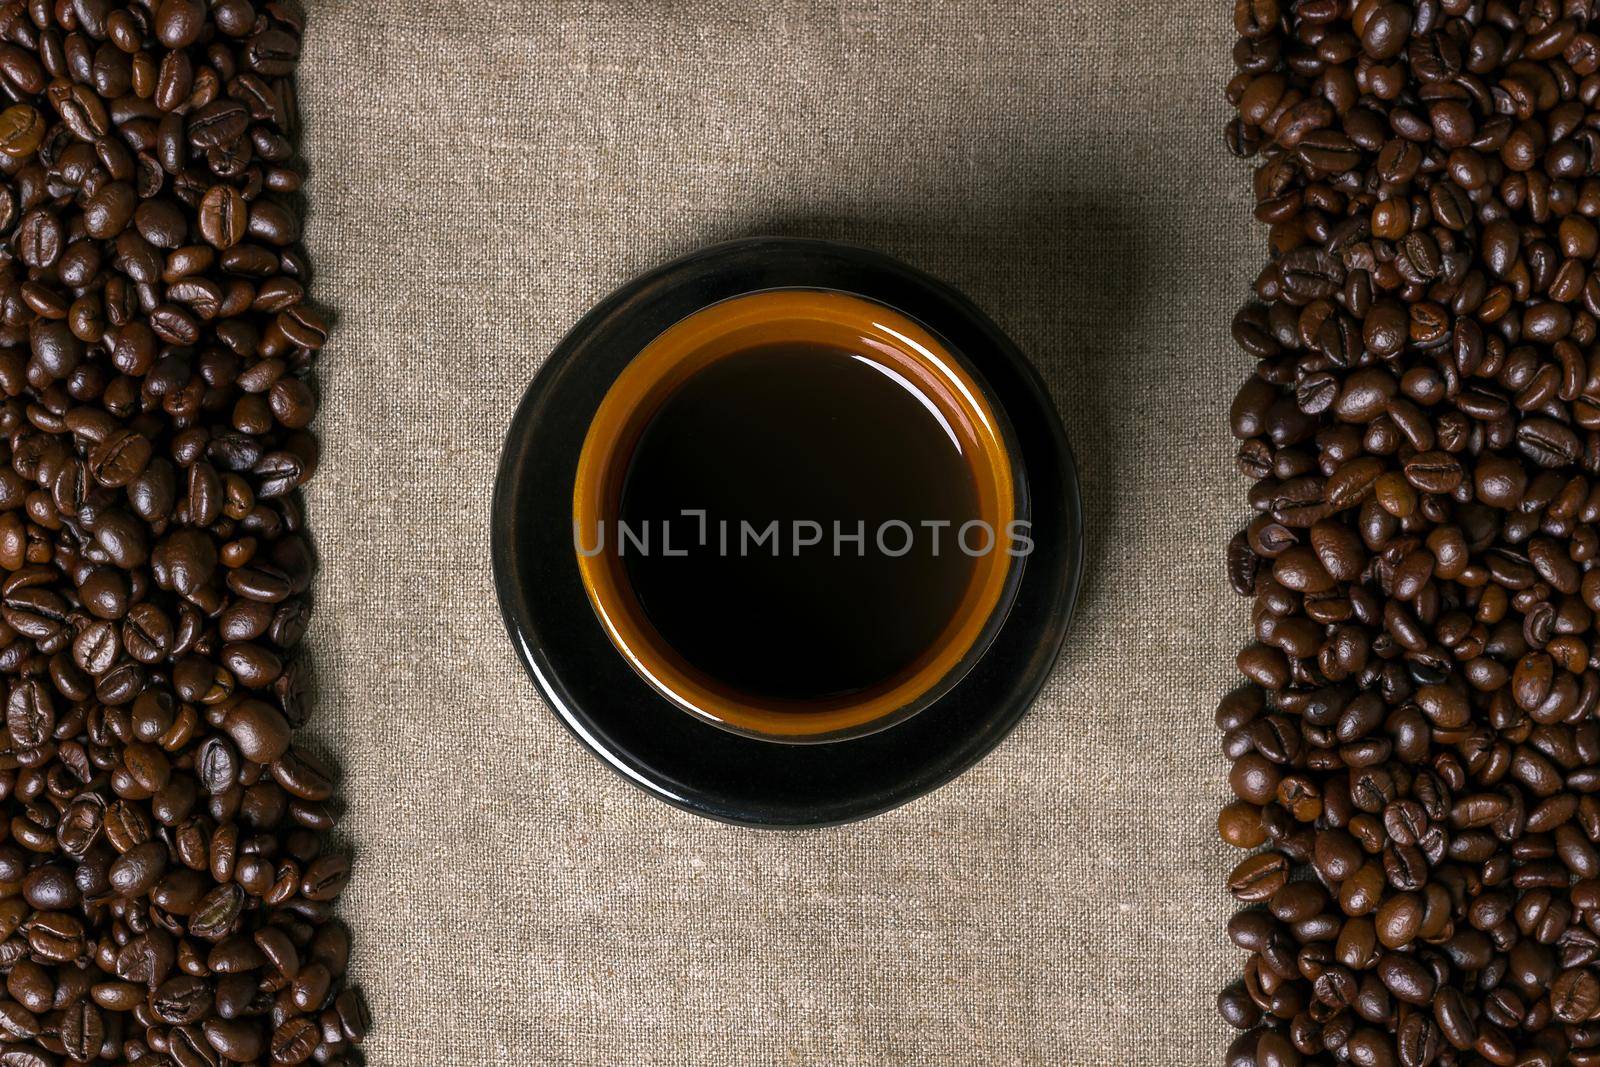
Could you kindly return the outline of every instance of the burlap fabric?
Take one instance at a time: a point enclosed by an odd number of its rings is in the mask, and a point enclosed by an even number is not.
[[[1228,323],[1262,256],[1264,234],[1250,219],[1247,170],[1223,149],[1232,6],[1218,0],[1139,5],[1117,0],[849,3],[634,0],[576,3],[312,0],[301,81],[317,296],[340,316],[322,367],[324,460],[309,503],[323,563],[311,647],[319,689],[317,737],[344,767],[345,832],[359,864],[343,905],[377,1025],[369,1053],[377,1065],[507,1064],[596,1065],[1191,1065],[1217,1062],[1229,1035],[1214,1013],[1213,993],[1240,961],[1224,937],[1228,857],[1212,826],[1226,783],[1210,716],[1247,628],[1246,607],[1226,589],[1221,548],[1244,515],[1245,483],[1233,472],[1225,409],[1248,364],[1229,342]],[[892,252],[968,291],[1039,363],[1076,445],[1089,512],[1089,573],[1067,651],[1043,699],[1011,738],[966,777],[902,810],[844,829],[792,834],[729,829],[647,799],[585,752],[540,703],[504,636],[494,600],[486,535],[492,480],[508,417],[542,357],[590,304],[629,276],[710,241],[766,232],[846,238]]]

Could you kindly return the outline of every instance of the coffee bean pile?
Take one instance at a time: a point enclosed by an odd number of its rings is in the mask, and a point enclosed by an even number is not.
[[[369,1022],[360,994],[344,987],[350,940],[330,911],[350,875],[347,859],[329,848],[331,775],[290,739],[306,715],[295,651],[306,625],[314,557],[305,533],[299,489],[318,465],[310,371],[327,329],[306,298],[293,75],[303,20],[295,0],[12,0],[0,4],[0,693],[5,701],[0,770],[0,1065],[22,1067],[95,1062],[170,1064],[353,1062]]]
[[[1363,1067],[1600,1065],[1600,343],[1600,5],[1590,0],[1238,0],[1229,147],[1255,159],[1255,216],[1270,226],[1271,256],[1232,332],[1256,365],[1230,410],[1254,517],[1227,549],[1231,583],[1254,600],[1254,640],[1237,658],[1248,684],[1224,697],[1217,712],[1236,797],[1218,820],[1223,839],[1251,853],[1230,874],[1229,889],[1246,907],[1228,925],[1233,942],[1249,953],[1242,977],[1219,996],[1221,1015],[1242,1032],[1226,1056],[1231,1067],[1348,1063]]]

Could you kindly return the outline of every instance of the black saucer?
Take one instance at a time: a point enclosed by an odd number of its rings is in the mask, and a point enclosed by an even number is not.
[[[585,744],[628,779],[663,800],[697,814],[744,825],[790,827],[834,824],[879,813],[936,788],[971,766],[1008,734],[1037,695],[1060,651],[1079,587],[1083,563],[1082,509],[1073,457],[1053,405],[1035,371],[993,323],[957,291],[880,253],[824,241],[760,238],[714,245],[627,283],[590,312],[559,345],[531,383],[511,423],[498,472],[492,515],[493,568],[501,610],[519,654],[550,706]],[[948,695],[902,724],[863,738],[824,744],[783,744],[740,737],[695,719],[658,696],[617,653],[596,620],[579,578],[572,542],[571,511],[576,462],[589,421],[615,377],[639,350],[665,328],[709,303],[766,288],[834,288],[886,303],[918,320],[976,365],[1004,406],[1017,436],[1032,496],[1034,551],[1028,558],[1015,606],[988,652]]]

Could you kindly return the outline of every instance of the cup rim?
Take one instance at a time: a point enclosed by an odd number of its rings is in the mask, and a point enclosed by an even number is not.
[[[786,286],[741,293],[700,307],[661,331],[632,357],[606,391],[587,428],[578,459],[572,497],[573,548],[584,593],[608,640],[635,672],[678,709],[726,731],[759,740],[798,744],[831,742],[878,732],[903,722],[947,693],[983,655],[1008,615],[1025,567],[1025,554],[1012,554],[1014,522],[1031,520],[1026,475],[1005,410],[977,370],[956,349],[903,311],[860,294],[818,287]],[[937,407],[959,436],[978,492],[980,516],[990,523],[994,548],[979,557],[957,610],[930,648],[900,672],[862,692],[825,700],[779,700],[738,692],[687,663],[655,629],[634,596],[615,546],[587,554],[581,546],[597,542],[584,534],[616,514],[622,483],[638,438],[667,396],[704,367],[752,346],[751,338],[808,341],[846,335],[871,347],[875,355],[915,378],[917,392]]]

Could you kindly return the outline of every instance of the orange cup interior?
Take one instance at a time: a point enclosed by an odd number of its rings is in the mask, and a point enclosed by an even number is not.
[[[575,549],[585,591],[612,643],[648,683],[681,709],[736,733],[787,742],[826,741],[873,732],[907,718],[956,681],[1005,596],[1011,567],[1021,565],[1012,553],[1018,493],[998,416],[971,372],[934,336],[911,319],[883,305],[839,292],[787,288],[739,296],[705,308],[674,324],[643,348],[612,384],[592,420],[579,456],[573,503]],[[604,527],[619,515],[623,486],[636,444],[664,400],[687,379],[719,360],[757,346],[784,343],[819,344],[842,348],[882,363],[910,383],[941,413],[956,437],[973,476],[979,516],[995,534],[994,549],[976,557],[969,583],[952,617],[926,652],[895,675],[863,691],[826,700],[796,701],[760,698],[732,689],[689,664],[658,634],[634,596],[614,539],[600,536]],[[581,546],[604,546],[587,554]]]

